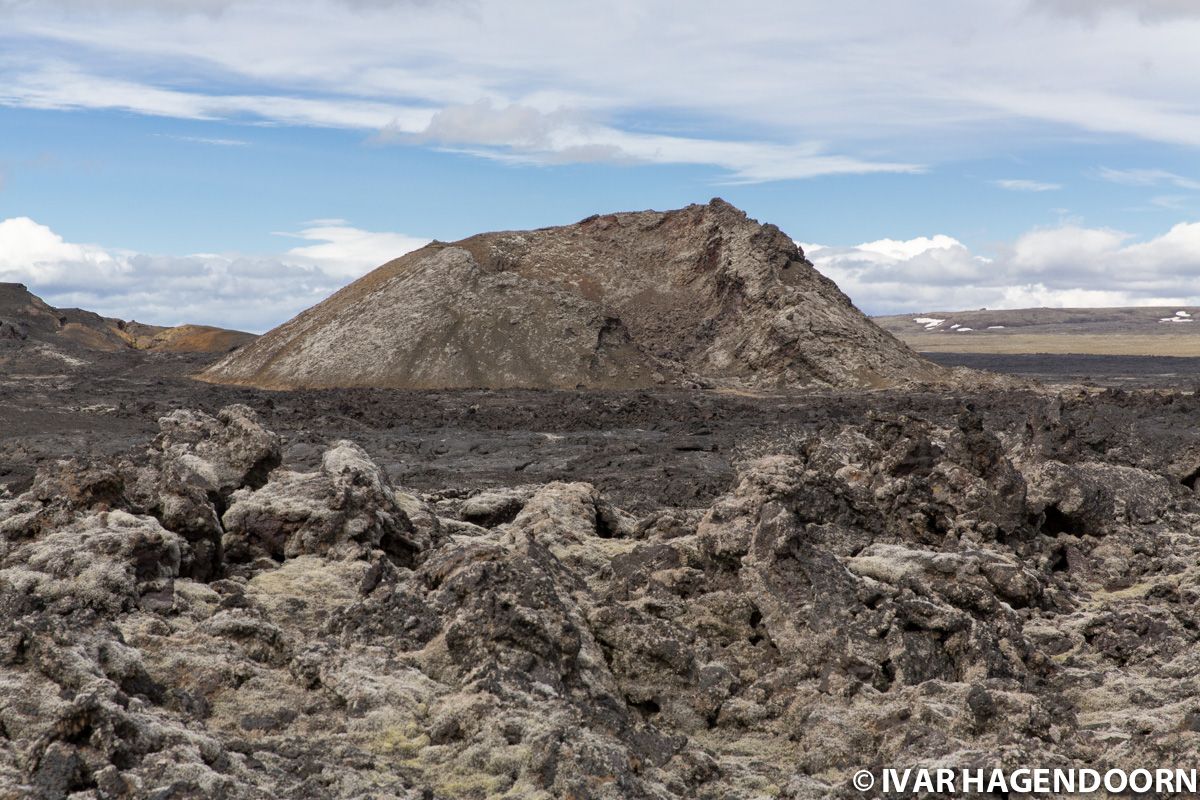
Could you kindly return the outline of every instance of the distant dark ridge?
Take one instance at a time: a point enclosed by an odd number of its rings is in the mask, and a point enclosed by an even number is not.
[[[25,284],[0,282],[0,342],[41,344],[55,347],[112,352],[127,350],[148,350],[170,352],[202,352],[225,353],[257,338],[252,334],[201,325],[157,326],[105,317],[92,312],[75,308],[62,309],[53,307],[29,291]]]

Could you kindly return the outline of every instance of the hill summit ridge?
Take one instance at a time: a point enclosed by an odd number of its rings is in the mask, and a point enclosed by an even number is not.
[[[436,242],[383,265],[206,370],[202,380],[275,389],[358,387],[421,389],[450,388],[637,388],[667,385],[766,388],[813,386],[873,388],[947,380],[950,373],[928,362],[866,318],[830,280],[817,272],[796,243],[774,225],[758,223],[724,200],[665,212],[648,211],[595,215],[569,226],[479,234],[453,243]]]

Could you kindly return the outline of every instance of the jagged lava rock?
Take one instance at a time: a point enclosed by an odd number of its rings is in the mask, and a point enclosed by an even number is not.
[[[0,798],[95,800],[124,797],[333,800],[382,799],[681,800],[858,798],[849,778],[861,768],[1187,765],[1194,757],[1200,725],[1200,501],[1161,457],[1156,471],[1057,446],[1060,407],[1034,410],[1026,428],[997,436],[968,408],[942,422],[881,414],[800,440],[787,436],[737,464],[738,485],[706,509],[674,509],[637,520],[613,506],[594,486],[580,481],[498,489],[439,507],[394,488],[365,451],[346,440],[330,443],[316,472],[253,468],[278,445],[247,408],[233,405],[213,416],[191,412],[162,417],[158,442],[128,458],[157,477],[136,483],[172,493],[185,467],[214,487],[190,498],[221,518],[222,548],[152,502],[137,512],[125,465],[52,463],[19,498],[0,497],[0,748]],[[1088,480],[1106,483],[1103,492],[1078,491]],[[442,509],[481,523],[438,519]],[[209,548],[206,570],[195,570],[201,548]]]
[[[394,491],[380,468],[355,443],[342,440],[325,452],[319,473],[297,473],[281,470],[273,473],[270,481],[259,490],[243,489],[233,495],[232,504],[223,517],[225,556],[232,561],[247,561],[254,557],[281,558],[312,554],[355,559],[378,548],[400,562],[411,565],[416,555],[430,546],[437,529],[436,519],[415,510],[416,523],[405,509],[413,512],[416,500]]]

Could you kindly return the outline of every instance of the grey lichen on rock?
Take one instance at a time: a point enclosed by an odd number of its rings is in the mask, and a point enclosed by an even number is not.
[[[739,463],[737,485],[706,509],[667,509],[635,519],[583,481],[490,490],[437,506],[394,485],[366,451],[350,441],[330,441],[316,470],[270,469],[279,443],[246,407],[230,407],[213,416],[185,411],[162,418],[158,441],[114,466],[68,462],[47,465],[29,491],[0,503],[0,797],[88,800],[113,797],[396,798],[853,798],[848,777],[866,767],[1184,764],[1195,753],[1200,677],[1196,633],[1200,508],[1192,488],[1143,468],[1102,462],[1054,444],[1040,418],[1002,442],[969,409],[941,424],[886,414],[752,454]]]
[[[269,482],[259,489],[243,489],[235,493],[223,518],[225,557],[232,562],[245,562],[261,556],[280,560],[305,555],[318,555],[334,558],[360,558],[378,549],[402,563],[412,566],[418,554],[430,547],[437,532],[436,516],[431,521],[410,519],[386,476],[361,448],[349,441],[336,442],[324,454],[319,473],[297,473],[281,470],[274,472]]]

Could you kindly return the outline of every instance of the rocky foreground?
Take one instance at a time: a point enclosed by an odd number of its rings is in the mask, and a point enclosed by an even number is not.
[[[531,485],[451,497],[411,494],[393,486],[368,453],[349,440],[331,443],[312,472],[281,467],[281,442],[246,406],[166,414],[152,446],[106,462],[66,461],[43,468],[27,491],[0,504],[0,798],[857,798],[848,779],[859,768],[930,766],[1189,767],[1200,742],[1197,481],[1200,451],[1140,452],[1135,441],[1091,437],[1050,397],[1021,424],[994,435],[969,407],[950,425],[885,413],[814,436],[781,437],[744,448],[735,488],[705,509],[669,508],[631,517],[586,482]],[[1174,394],[1158,402],[1195,414],[1192,397]]]

